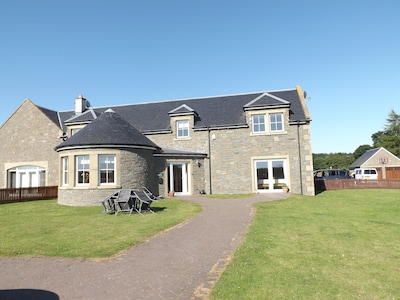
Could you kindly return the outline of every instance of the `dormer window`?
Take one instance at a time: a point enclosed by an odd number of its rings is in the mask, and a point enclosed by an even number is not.
[[[189,120],[178,120],[180,121],[176,121],[176,126],[177,138],[188,138],[189,136]]]
[[[252,133],[258,134],[262,134],[262,133],[266,134],[282,132],[284,131],[283,113],[267,113],[263,114],[255,114],[251,116],[252,126]]]

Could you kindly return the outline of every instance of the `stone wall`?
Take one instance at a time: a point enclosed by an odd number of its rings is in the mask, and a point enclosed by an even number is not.
[[[53,150],[55,146],[61,143],[60,137],[61,133],[59,127],[46,116],[29,100],[25,100],[3,125],[0,130],[0,188],[7,188],[7,170],[13,168],[24,165],[32,165],[42,167],[46,169],[46,186],[53,186],[58,185],[58,179],[59,161],[57,152]]]
[[[101,200],[121,189],[141,189],[145,186],[153,190],[156,188],[156,179],[153,154],[153,151],[148,149],[103,149],[82,149],[76,150],[60,151],[60,157],[69,157],[69,184],[66,186],[60,186],[58,194],[58,204],[80,206],[91,205],[99,205]],[[99,176],[98,159],[98,155],[105,155],[103,154],[116,155],[116,180],[115,184],[100,185],[98,181]],[[90,181],[88,185],[77,186],[75,183],[75,157],[78,155],[89,155],[90,159]]]
[[[251,128],[226,129],[205,131],[195,131],[191,130],[189,139],[177,139],[172,123],[172,133],[156,135],[147,135],[150,139],[161,147],[192,151],[209,154],[210,159],[203,160],[201,168],[203,174],[195,179],[196,183],[203,180],[203,186],[207,193],[229,193],[251,193],[255,191],[254,182],[254,169],[253,165],[255,159],[273,159],[278,158],[287,159],[289,184],[290,191],[294,193],[302,193],[306,195],[314,195],[313,170],[310,131],[310,125],[288,125],[288,111],[285,111],[285,131],[281,133],[269,134],[253,134]],[[212,182],[209,175],[210,169]],[[197,172],[201,170],[193,168]]]

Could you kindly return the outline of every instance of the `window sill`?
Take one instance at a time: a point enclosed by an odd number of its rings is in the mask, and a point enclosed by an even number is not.
[[[276,132],[264,132],[256,133],[252,132],[251,131],[250,136],[265,136],[278,135],[282,135],[287,134],[287,131],[278,131]]]
[[[101,184],[97,187],[100,189],[111,189],[109,188],[116,189],[120,189],[121,187],[120,185],[112,184]]]

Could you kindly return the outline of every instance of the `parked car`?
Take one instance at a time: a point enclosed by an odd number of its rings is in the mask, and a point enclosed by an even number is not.
[[[370,180],[377,180],[378,178],[378,173],[376,168],[356,168],[354,171],[354,177],[355,179]]]
[[[344,169],[321,169],[323,170],[318,170],[314,171],[314,180],[327,180],[346,179],[350,179],[352,178],[350,175],[349,171]]]

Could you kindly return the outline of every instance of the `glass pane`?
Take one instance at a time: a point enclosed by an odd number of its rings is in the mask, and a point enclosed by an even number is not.
[[[107,181],[107,175],[106,177],[107,173],[104,171],[100,171],[100,183],[106,183]]]
[[[178,165],[173,165],[174,187],[174,191],[177,192],[182,192],[182,175],[183,177],[182,165],[180,164]]]
[[[45,186],[45,171],[40,171],[39,174],[39,185],[41,186]]]
[[[282,114],[271,114],[270,117],[270,125],[271,131],[282,131],[283,129],[283,127]]]
[[[257,188],[260,189],[268,189],[269,187],[268,176],[269,178],[268,171],[268,162],[266,161],[258,161],[257,163],[256,161],[257,179]]]
[[[283,161],[274,161],[272,162],[273,174],[273,178],[276,179],[283,179],[285,178],[284,174]]]
[[[78,159],[78,169],[80,170],[85,169],[89,169],[89,157],[87,156],[79,156]]]
[[[265,132],[265,116],[263,115],[254,115],[253,118],[253,132]]]

